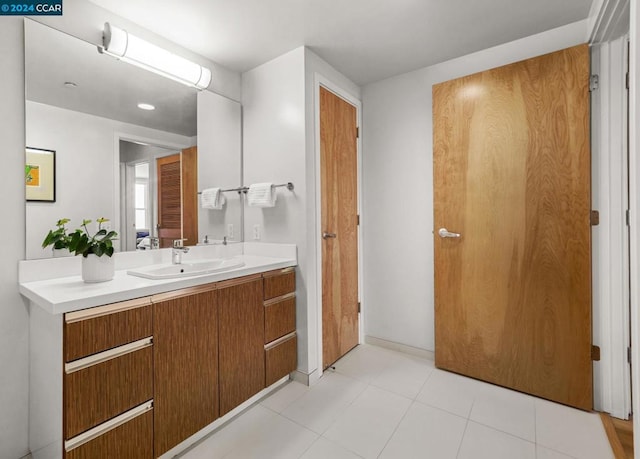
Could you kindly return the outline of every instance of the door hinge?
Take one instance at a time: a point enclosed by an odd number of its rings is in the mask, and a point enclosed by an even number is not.
[[[591,350],[591,359],[594,361],[600,361],[600,350],[599,346],[592,345]]]
[[[600,221],[599,218],[599,211],[595,210],[592,210],[591,213],[590,218],[591,226],[598,226]]]
[[[627,347],[627,360],[630,365],[631,363],[631,347]]]
[[[359,132],[359,127],[356,127],[356,138],[359,138],[360,137]]]
[[[361,302],[358,302],[358,313],[362,312],[361,311]]]
[[[626,226],[630,226],[630,212],[628,208],[625,212],[625,216]]]
[[[599,89],[599,75],[595,74],[591,75],[589,83],[589,91],[592,92],[598,89]]]
[[[625,88],[628,90],[630,87],[630,78],[628,70],[625,75]]]
[[[357,224],[359,227],[360,223],[360,217],[361,216],[357,215]]]

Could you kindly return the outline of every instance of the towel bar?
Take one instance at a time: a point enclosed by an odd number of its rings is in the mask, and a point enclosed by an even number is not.
[[[244,186],[246,187],[241,187],[221,190],[221,192],[229,192],[236,191],[240,193],[247,193],[249,188],[249,187]],[[275,187],[286,187],[289,191],[293,191],[294,190],[294,186],[292,182],[289,182],[284,184],[272,185]],[[203,193],[200,191],[196,194],[200,195]]]

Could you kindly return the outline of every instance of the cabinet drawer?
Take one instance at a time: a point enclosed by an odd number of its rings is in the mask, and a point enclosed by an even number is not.
[[[64,349],[65,363],[145,338],[152,335],[152,311],[149,298],[143,298],[89,309],[65,314],[64,333]]]
[[[279,299],[265,303],[265,344],[277,339],[296,330],[296,303],[295,294],[291,294]]]
[[[295,292],[295,269],[292,267],[286,269],[269,272],[264,274],[263,286],[264,290],[264,299],[266,300],[285,295],[289,293]]]
[[[153,398],[152,346],[143,341],[128,347],[138,346],[138,349],[112,358],[107,354],[117,352],[120,348],[96,355],[91,358],[104,358],[99,363],[91,364],[87,362],[88,366],[76,370],[76,363],[82,364],[85,359],[74,362],[73,366],[67,364],[64,377],[64,438],[69,439]]]
[[[294,332],[273,343],[265,348],[266,381],[265,381],[267,387],[283,377],[286,376],[297,368],[297,338]]]
[[[64,457],[68,459],[112,459],[116,458],[137,459],[153,459],[153,411],[146,406],[141,414],[134,415],[132,419],[120,421],[116,419],[113,427],[106,429],[103,433],[99,432],[100,427],[94,430],[99,431],[94,435],[87,431],[87,438],[77,442],[77,446],[67,446]]]

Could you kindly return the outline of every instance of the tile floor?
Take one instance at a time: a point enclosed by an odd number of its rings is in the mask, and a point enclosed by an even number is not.
[[[598,415],[577,410],[436,369],[431,361],[370,345],[361,345],[337,362],[335,371],[328,370],[318,383],[310,387],[291,381],[180,456],[185,459],[252,458],[355,459],[359,458],[508,459],[605,459],[614,458]]]

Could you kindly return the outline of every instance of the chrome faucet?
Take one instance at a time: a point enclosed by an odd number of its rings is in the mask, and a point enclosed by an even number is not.
[[[150,250],[154,250],[159,249],[159,238],[157,237],[151,237],[150,235],[149,239],[150,243],[149,248]]]
[[[182,264],[182,253],[188,253],[189,249],[188,247],[184,247],[183,244],[186,239],[177,239],[173,241],[172,254],[172,264]]]

